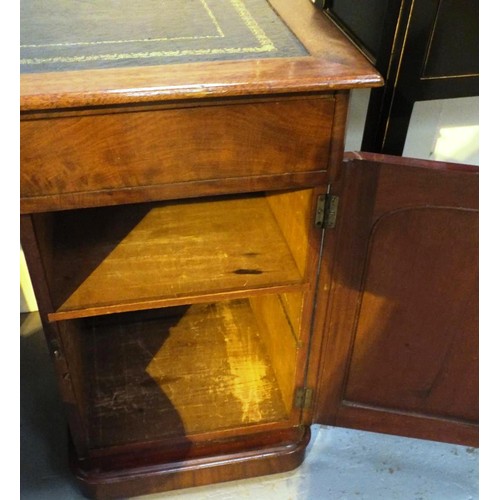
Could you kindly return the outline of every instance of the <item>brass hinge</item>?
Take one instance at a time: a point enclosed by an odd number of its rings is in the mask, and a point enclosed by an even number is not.
[[[339,198],[340,197],[328,194],[318,196],[316,211],[315,222],[316,227],[325,229],[328,228],[333,228],[335,227],[338,209]]]
[[[295,389],[294,406],[295,408],[304,409],[309,409],[312,407],[313,395],[313,389],[306,387],[299,387]]]

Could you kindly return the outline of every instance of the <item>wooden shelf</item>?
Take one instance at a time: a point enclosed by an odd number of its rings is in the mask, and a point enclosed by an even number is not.
[[[49,278],[56,309],[48,318],[53,321],[112,313],[204,302],[244,296],[272,291],[286,291],[303,290],[306,286],[285,238],[264,196],[251,196],[243,198],[227,198],[194,202],[135,205],[62,212],[52,215],[52,264]]]
[[[90,449],[136,442],[170,439],[177,440],[191,435],[258,424],[285,421],[292,401],[284,401],[266,346],[266,332],[261,330],[249,300],[237,300],[152,311],[147,321],[143,312],[80,320],[80,333],[86,353],[84,360],[89,372],[87,409]]]

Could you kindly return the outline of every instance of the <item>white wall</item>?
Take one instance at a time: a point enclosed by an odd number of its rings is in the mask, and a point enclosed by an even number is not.
[[[26,264],[24,253],[21,247],[20,256],[20,284],[21,282],[20,291],[20,312],[23,313],[33,311],[37,311],[37,305],[30,279]]]
[[[415,103],[410,123],[409,131],[403,152],[404,156],[479,165],[479,97],[466,98],[419,102]]]
[[[416,102],[411,118],[403,155],[409,157],[479,165],[479,97]],[[346,151],[355,151],[361,149],[362,133],[367,110],[370,91],[365,89],[352,91],[346,136]]]

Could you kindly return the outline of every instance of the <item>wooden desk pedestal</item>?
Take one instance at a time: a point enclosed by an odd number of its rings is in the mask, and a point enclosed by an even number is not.
[[[307,55],[188,62],[175,64],[34,71],[21,77],[21,237],[69,424],[70,464],[86,495],[103,498],[131,496],[289,470],[300,465],[310,436],[309,426],[316,422],[477,445],[477,172],[476,168],[359,154],[344,157],[343,140],[349,89],[382,85],[381,78],[333,25],[308,2],[271,0],[277,14],[305,48]],[[250,23],[260,41],[263,34]]]

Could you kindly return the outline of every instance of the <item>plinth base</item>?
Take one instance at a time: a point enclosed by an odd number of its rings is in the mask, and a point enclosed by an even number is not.
[[[83,466],[77,459],[74,449],[70,445],[70,464],[82,491],[88,498],[125,498],[171,490],[204,485],[277,473],[292,470],[300,465],[304,459],[306,447],[310,439],[310,428],[305,427],[299,440],[295,442],[287,442],[254,448],[250,450],[233,451],[176,460],[151,462],[144,466],[131,466],[105,470]]]

